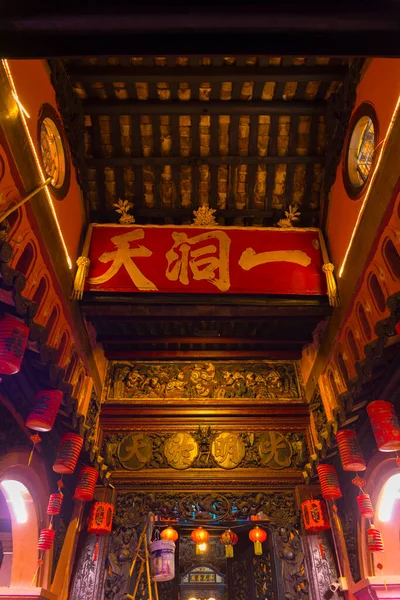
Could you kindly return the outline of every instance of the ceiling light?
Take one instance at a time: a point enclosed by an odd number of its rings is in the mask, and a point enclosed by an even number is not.
[[[16,522],[20,524],[26,523],[28,519],[28,513],[26,505],[26,501],[31,499],[29,492],[25,486],[21,482],[14,480],[2,480],[1,486],[5,494],[6,500],[11,506]]]

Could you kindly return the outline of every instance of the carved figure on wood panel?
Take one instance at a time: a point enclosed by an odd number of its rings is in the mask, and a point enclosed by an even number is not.
[[[132,527],[120,527],[113,536],[111,543],[111,548],[108,557],[108,571],[105,583],[105,600],[121,600],[125,597],[130,576],[130,566],[136,550],[138,540],[136,530]]]
[[[279,528],[277,539],[279,556],[282,561],[282,575],[285,594],[285,598],[288,600],[308,599],[308,581],[305,573],[304,556],[301,546],[301,542],[298,533],[293,531],[291,532],[284,528]]]

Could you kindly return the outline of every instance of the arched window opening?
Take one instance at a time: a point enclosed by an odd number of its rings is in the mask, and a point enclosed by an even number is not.
[[[14,210],[7,218],[7,221],[9,226],[9,230],[11,233],[14,229],[16,224],[20,222],[21,218],[21,213],[20,209],[16,209],[18,210]]]
[[[43,300],[47,290],[47,281],[45,277],[42,277],[32,299],[38,306],[39,309]]]
[[[46,329],[47,327],[49,333],[49,337],[51,336],[53,329],[57,319],[58,319],[58,307],[54,306],[49,319],[47,323],[46,324]]]
[[[79,399],[80,393],[81,393],[84,380],[84,375],[85,374],[81,373],[76,384],[74,392],[74,397],[78,399]]]
[[[355,339],[353,332],[349,329],[346,335],[347,341],[348,344],[354,360],[356,362],[360,360],[360,357]]]
[[[379,500],[377,514],[378,512],[378,519],[382,522],[390,522],[395,512],[400,509],[400,473],[391,476],[386,482],[382,490]]]
[[[16,270],[25,275],[27,274],[31,267],[33,263],[34,255],[34,248],[31,242],[28,242],[23,251],[15,267]]]
[[[329,375],[329,381],[331,389],[337,402],[339,395],[339,391],[335,380],[332,372],[330,372]]]
[[[372,333],[371,327],[368,320],[364,309],[362,305],[358,303],[357,312],[358,318],[362,329],[366,338],[369,340],[371,339]]]
[[[339,353],[337,357],[338,365],[343,379],[346,384],[347,384],[348,378],[349,380],[348,372],[342,353]]]
[[[383,292],[382,288],[376,275],[372,273],[369,278],[369,286],[370,292],[372,296],[376,307],[378,311],[382,313],[385,312],[386,306],[385,296]]]
[[[386,480],[379,494],[376,504],[376,510],[374,524],[381,533],[384,544],[384,554],[385,560],[381,561],[383,566],[380,572],[381,576],[400,575],[400,563],[398,559],[399,554],[398,550],[399,546],[400,514],[400,472],[397,470]]]
[[[67,344],[68,338],[68,333],[64,332],[61,339],[58,349],[57,354],[57,363],[60,364]]]
[[[12,533],[12,523],[9,509],[4,492],[0,493],[0,541],[2,546],[3,556],[2,562],[0,568],[0,587],[5,587],[10,585],[11,580],[12,558],[13,554]]]
[[[66,382],[70,382],[72,378],[75,369],[78,361],[78,357],[76,353],[74,352],[68,365],[65,377]]]
[[[388,266],[392,273],[395,279],[400,280],[400,257],[398,252],[394,244],[390,238],[385,242],[383,249],[383,254]]]

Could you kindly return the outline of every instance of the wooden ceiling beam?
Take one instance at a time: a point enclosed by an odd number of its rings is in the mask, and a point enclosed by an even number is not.
[[[283,82],[292,81],[303,82],[322,81],[337,81],[343,78],[347,70],[347,65],[319,65],[312,67],[304,65],[292,66],[269,66],[265,67],[255,66],[225,66],[221,67],[207,66],[177,66],[173,67],[153,66],[139,66],[87,65],[83,66],[72,64],[67,67],[69,78],[74,82],[88,83],[95,82],[111,83],[115,81],[122,82],[144,82],[151,83],[163,81],[168,83],[177,82],[186,82],[190,84],[198,84],[202,82],[219,83],[227,81],[234,82],[250,81],[262,83],[268,81]]]
[[[117,350],[107,351],[106,355],[109,360],[116,359],[128,360],[132,359],[139,360],[158,360],[175,359],[180,361],[194,359],[200,359],[212,358],[216,359],[239,358],[243,359],[262,358],[290,359],[295,360],[301,358],[301,349],[296,350],[228,350],[224,351],[218,350],[185,350],[183,354],[181,350]]]
[[[163,336],[145,337],[132,335],[126,338],[121,336],[111,337],[104,335],[97,335],[97,341],[108,346],[144,345],[169,344],[190,344],[194,345],[203,344],[212,345],[216,344],[221,345],[225,344],[230,345],[254,345],[293,346],[298,347],[310,343],[310,339],[292,339],[288,340],[278,339],[268,339],[252,337],[248,338],[236,337],[211,337],[207,336],[203,337],[171,336],[161,337]]]
[[[321,115],[325,114],[326,102],[322,101],[289,101],[281,100],[265,101],[261,100],[255,101],[231,100],[226,101],[220,100],[203,101],[197,100],[184,101],[174,100],[156,100],[152,101],[142,100],[133,101],[129,100],[84,100],[83,109],[86,115],[177,115],[209,115],[213,114],[224,115]]]
[[[315,155],[309,156],[264,156],[264,157],[252,155],[253,156],[214,156],[204,157],[194,156],[190,157],[174,156],[158,156],[142,157],[133,156],[129,157],[125,156],[113,157],[95,157],[87,159],[87,165],[92,168],[112,167],[119,168],[150,165],[189,166],[195,167],[202,164],[209,165],[233,165],[246,164],[250,165],[254,164],[258,165],[267,164],[312,164],[324,162],[324,157]]]

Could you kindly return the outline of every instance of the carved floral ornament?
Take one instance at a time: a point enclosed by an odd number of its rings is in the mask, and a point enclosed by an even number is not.
[[[302,468],[306,461],[308,452],[304,433],[290,433],[285,435],[275,431],[256,433],[229,431],[217,432],[209,428],[199,428],[195,432],[157,433],[132,432],[127,435],[117,434],[106,434],[104,453],[108,463],[118,470],[122,468],[133,471],[158,468],[171,468],[177,470],[185,470],[191,468],[219,468],[230,470],[240,467],[247,468],[267,467],[273,470],[279,470],[287,468]]]

